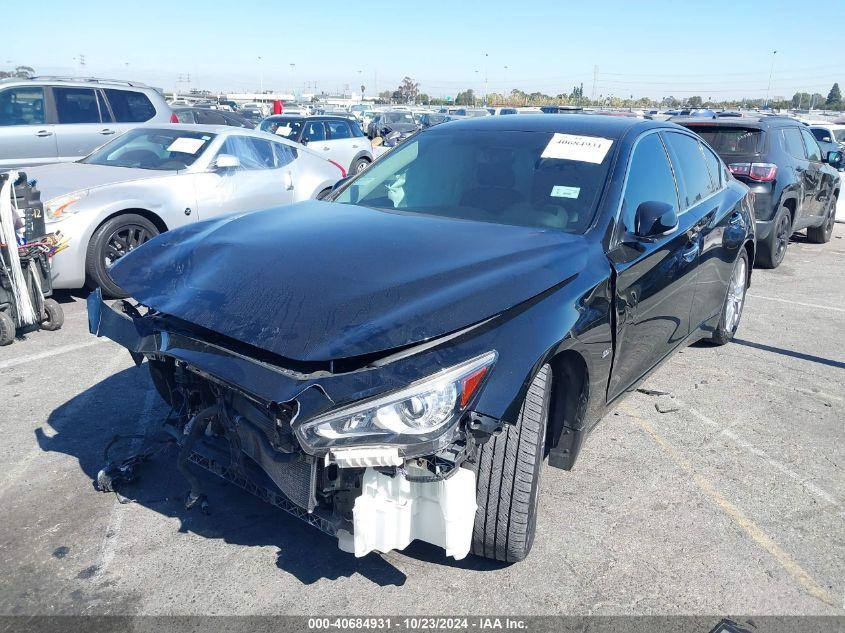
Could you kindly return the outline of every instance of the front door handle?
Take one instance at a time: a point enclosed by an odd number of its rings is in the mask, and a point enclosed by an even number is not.
[[[53,135],[53,132],[48,130],[39,130],[36,134],[37,137],[42,137],[40,138],[48,137]]]
[[[106,128],[106,129],[101,130],[100,133],[102,135],[111,135],[115,134],[115,131],[111,129]]]
[[[330,151],[331,148],[326,146],[325,146],[321,148],[323,149],[321,150],[326,151]]]

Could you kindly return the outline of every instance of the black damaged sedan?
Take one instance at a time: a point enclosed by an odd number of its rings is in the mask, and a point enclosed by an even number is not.
[[[338,537],[341,548],[357,555],[406,547],[414,538],[440,545],[454,558],[475,554],[504,561],[520,561],[530,552],[535,530],[542,465],[571,469],[588,434],[611,406],[677,349],[698,339],[727,344],[739,325],[754,258],[754,218],[748,191],[700,138],[672,123],[592,116],[489,117],[457,122],[420,132],[354,178],[340,183],[330,199],[201,222],[162,234],[117,262],[110,274],[133,297],[114,310],[95,291],[89,299],[90,331],[125,345],[139,363],[146,357],[156,388],[174,410],[165,425],[180,446],[177,465],[191,483],[188,505],[205,502],[201,481],[191,470],[199,464]]]

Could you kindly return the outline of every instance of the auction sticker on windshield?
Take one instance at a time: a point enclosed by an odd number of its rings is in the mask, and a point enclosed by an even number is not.
[[[187,137],[179,137],[173,141],[167,149],[168,152],[175,152],[192,154],[196,154],[198,150],[202,147],[205,142],[203,139]]]
[[[569,160],[599,164],[602,163],[613,142],[612,140],[599,137],[555,133],[541,154],[541,158]]]
[[[557,185],[552,187],[551,193],[551,197],[559,197],[564,198],[577,199],[580,193],[580,187],[565,186]]]

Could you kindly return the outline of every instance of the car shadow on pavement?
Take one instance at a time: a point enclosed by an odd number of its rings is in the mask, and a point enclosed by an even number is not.
[[[172,446],[165,447],[138,469],[138,479],[119,488],[126,499],[180,522],[179,533],[191,533],[235,545],[277,548],[276,565],[307,585],[324,578],[334,580],[359,574],[381,586],[403,586],[407,576],[377,553],[359,559],[339,550],[335,539],[324,534],[198,467],[193,467],[206,488],[210,509],[210,514],[204,514],[197,509],[187,510],[183,502],[189,486],[176,469],[176,449]],[[41,450],[66,454],[77,459],[81,469],[92,481],[92,487],[78,490],[80,495],[102,495],[93,486],[97,473],[105,465],[104,448],[116,435],[157,434],[168,409],[155,393],[153,409],[144,417],[143,404],[152,386],[145,366],[123,370],[95,385],[55,409],[49,417],[47,430],[39,428],[34,431]],[[120,442],[109,455],[112,460],[123,459],[139,448],[142,442]],[[139,418],[147,422],[147,429],[139,428]]]
[[[791,357],[845,370],[845,362],[830,359],[814,355],[772,346],[760,343],[734,338],[733,343],[744,346]]]

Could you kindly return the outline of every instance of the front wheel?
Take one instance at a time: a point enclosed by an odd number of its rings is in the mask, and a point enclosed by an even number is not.
[[[748,284],[749,260],[746,249],[742,248],[735,262],[722,309],[719,323],[711,338],[711,342],[716,345],[723,345],[729,342],[734,336],[740,322]]]
[[[54,331],[59,329],[63,326],[64,320],[64,314],[61,305],[53,299],[49,298],[44,301],[44,317],[40,325],[43,330]]]
[[[833,196],[830,201],[829,206],[825,215],[823,223],[817,227],[809,227],[807,231],[808,242],[815,243],[821,244],[829,242],[832,236],[835,220],[837,201],[837,197]]]
[[[370,165],[370,161],[365,158],[359,158],[354,162],[350,168],[349,173],[351,175],[357,174],[362,172]]]
[[[101,287],[105,297],[122,298],[128,296],[112,279],[107,270],[115,262],[126,254],[159,234],[157,227],[149,219],[137,214],[128,213],[115,216],[105,221],[93,234],[88,245],[86,256],[86,271],[87,285],[92,288]]]
[[[535,536],[540,477],[549,407],[552,373],[549,365],[544,365],[535,376],[528,390],[516,424],[507,424],[500,434],[491,438],[479,448],[477,474],[477,508],[473,531],[472,550],[474,554],[499,561],[514,562],[523,560],[530,551]]]

